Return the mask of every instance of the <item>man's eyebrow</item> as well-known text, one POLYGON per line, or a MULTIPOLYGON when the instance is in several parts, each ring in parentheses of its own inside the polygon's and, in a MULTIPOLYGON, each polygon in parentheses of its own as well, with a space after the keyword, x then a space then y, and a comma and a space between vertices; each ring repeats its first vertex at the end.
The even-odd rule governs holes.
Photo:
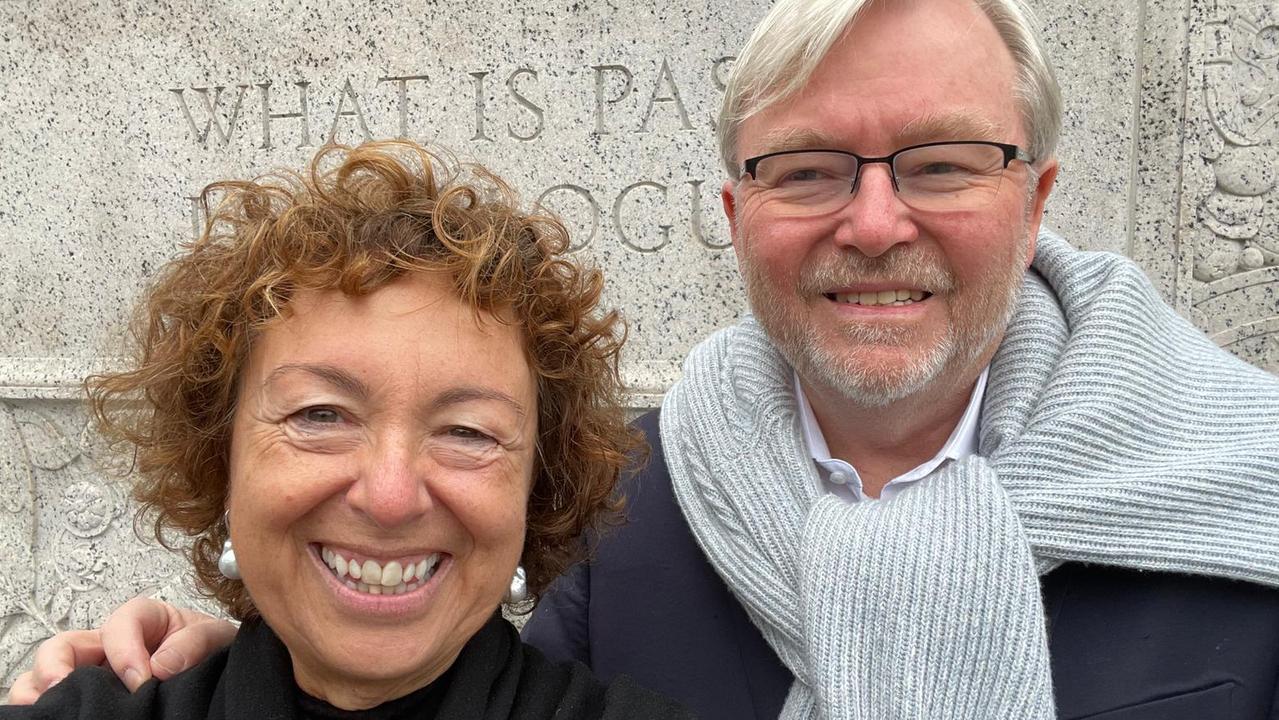
POLYGON ((527 413, 523 405, 509 395, 496 389, 476 386, 461 386, 459 387, 451 388, 441 393, 433 400, 432 405, 436 407, 441 407, 475 401, 496 401, 508 405, 514 409, 522 419, 527 413))
POLYGON ((950 113, 932 113, 918 117, 906 124, 898 134, 899 141, 906 144, 918 142, 953 140, 983 140, 1007 142, 1006 131, 987 119, 974 114, 954 112, 950 113))
POLYGON ((761 142, 763 154, 793 150, 812 149, 834 149, 838 147, 835 139, 824 133, 807 128, 779 127, 771 130, 764 135, 761 142))
MULTIPOLYGON (((937 140, 976 140, 1007 141, 1006 132, 994 123, 979 115, 961 112, 933 113, 915 118, 909 122, 897 133, 898 141, 902 146, 937 140)), ((840 149, 844 145, 830 135, 809 128, 779 127, 766 132, 761 141, 762 154, 807 149, 840 149)))
POLYGON ((368 387, 358 378, 344 370, 330 365, 322 364, 299 363, 279 366, 271 372, 263 383, 263 387, 270 383, 279 376, 292 372, 301 372, 311 375, 344 392, 360 398, 367 398, 370 394, 368 387))

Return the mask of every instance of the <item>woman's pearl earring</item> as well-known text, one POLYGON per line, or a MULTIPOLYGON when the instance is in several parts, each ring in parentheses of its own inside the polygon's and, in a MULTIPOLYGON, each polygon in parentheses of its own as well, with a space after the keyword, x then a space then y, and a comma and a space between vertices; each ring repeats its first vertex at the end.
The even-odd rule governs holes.
POLYGON ((528 592, 526 578, 526 572, 522 565, 517 565, 505 598, 504 602, 508 604, 517 604, 523 602, 528 599, 528 592))
POLYGON ((240 580, 241 576, 238 564, 229 534, 229 512, 224 515, 224 523, 227 527, 228 537, 224 542, 223 549, 218 561, 218 567, 221 574, 228 579, 235 580, 240 580))

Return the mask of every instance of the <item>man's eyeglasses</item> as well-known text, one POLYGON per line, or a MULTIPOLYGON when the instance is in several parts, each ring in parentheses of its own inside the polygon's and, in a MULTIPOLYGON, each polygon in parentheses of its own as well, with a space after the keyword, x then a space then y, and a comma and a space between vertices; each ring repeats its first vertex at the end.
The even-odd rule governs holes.
POLYGON ((744 170, 783 214, 814 215, 833 211, 843 206, 858 189, 861 171, 866 165, 882 163, 890 167, 894 189, 905 204, 920 211, 944 211, 976 209, 989 204, 998 192, 1004 171, 1014 159, 1032 164, 1033 158, 1015 145, 982 141, 954 141, 928 143, 904 148, 884 157, 863 157, 854 153, 835 150, 794 150, 771 153, 745 160, 744 170))

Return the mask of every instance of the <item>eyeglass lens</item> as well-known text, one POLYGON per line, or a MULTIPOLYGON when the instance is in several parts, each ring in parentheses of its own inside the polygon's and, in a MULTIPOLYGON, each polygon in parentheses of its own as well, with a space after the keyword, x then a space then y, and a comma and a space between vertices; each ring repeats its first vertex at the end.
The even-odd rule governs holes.
MULTIPOLYGON (((918 210, 952 210, 973 209, 988 205, 998 192, 1004 169, 1004 152, 996 146, 977 144, 944 144, 914 148, 898 153, 892 160, 898 195, 903 202, 918 210)), ((755 181, 787 214, 818 214, 836 209, 847 202, 859 171, 859 161, 846 153, 814 151, 776 155, 762 159, 755 168, 755 181)))

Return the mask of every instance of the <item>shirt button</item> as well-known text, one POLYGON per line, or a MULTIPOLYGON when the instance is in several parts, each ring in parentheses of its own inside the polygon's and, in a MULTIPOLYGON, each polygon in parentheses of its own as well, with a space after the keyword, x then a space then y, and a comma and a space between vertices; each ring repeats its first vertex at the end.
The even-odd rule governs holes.
POLYGON ((838 485, 844 485, 848 483, 851 478, 846 472, 840 471, 834 471, 830 473, 829 480, 831 482, 838 485))

